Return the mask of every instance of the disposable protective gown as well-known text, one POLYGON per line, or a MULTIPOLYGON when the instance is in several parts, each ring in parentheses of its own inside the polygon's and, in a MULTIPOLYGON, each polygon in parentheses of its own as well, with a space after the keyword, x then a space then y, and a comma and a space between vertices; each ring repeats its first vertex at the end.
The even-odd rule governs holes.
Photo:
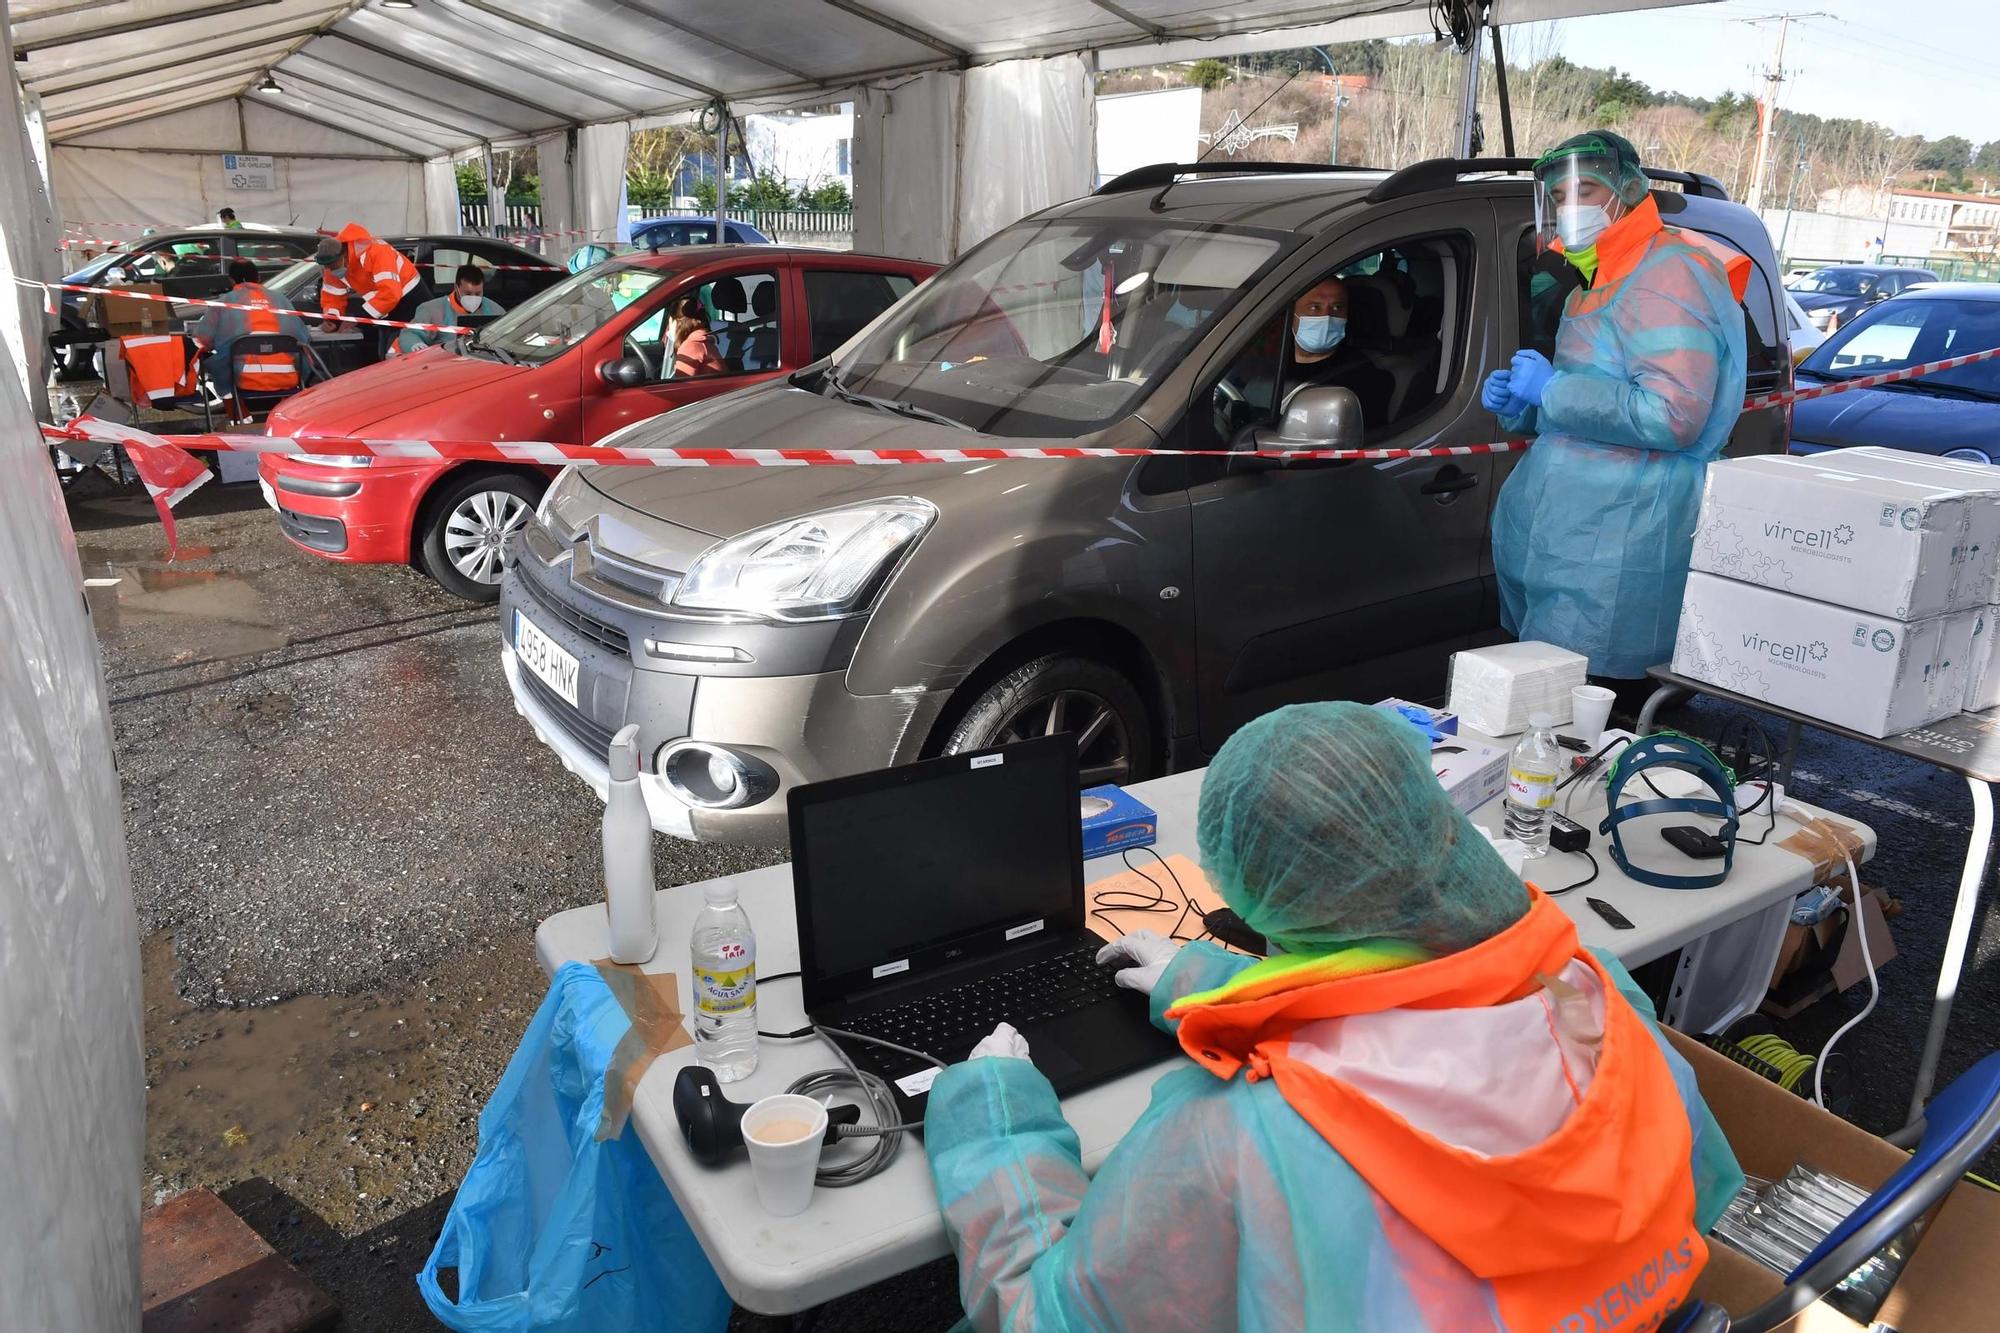
POLYGON ((1595 284, 1569 296, 1541 406, 1501 421, 1510 434, 1535 434, 1535 441, 1501 490, 1494 517, 1494 555, 1505 626, 1524 640, 1545 640, 1588 656, 1591 673, 1630 680, 1671 657, 1707 464, 1724 449, 1744 401, 1746 361, 1744 317, 1737 295, 1749 261, 1738 254, 1720 258, 1720 245, 1662 228, 1650 197, 1599 240, 1595 284))
MULTIPOLYGON (((1149 1107, 1091 1181, 1049 1082, 1026 1060, 984 1057, 948 1068, 933 1085, 927 1115, 927 1148, 960 1267, 961 1297, 973 1328, 1045 1333, 1085 1330, 1243 1329, 1252 1333, 1447 1328, 1459 1333, 1509 1329, 1494 1281, 1473 1273, 1366 1181, 1288 1099, 1283 1075, 1219 1077, 1215 1066, 1191 1062, 1158 1080, 1149 1107)), ((1528 1024, 1509 1005, 1488 1011, 1396 1010, 1321 1038, 1314 1058, 1344 1061, 1345 1076, 1416 1117, 1445 1116, 1456 1141, 1503 1153, 1522 1116, 1565 1116, 1570 1065, 1552 1057, 1539 1009, 1528 1024), (1429 1044, 1422 1033, 1444 1024, 1456 1038, 1429 1044), (1444 1063, 1452 1065, 1442 1089, 1426 1083, 1444 1063), (1521 1067, 1539 1033, 1533 1077, 1521 1067)), ((1655 1205, 1638 1178, 1674 1164, 1626 1143, 1601 1150, 1638 1164, 1631 1175, 1589 1173, 1584 1190, 1543 1211, 1549 1234, 1494 1224, 1482 1241, 1488 1252, 1533 1254, 1536 1241, 1585 1250, 1655 1205)), ((1705 1233, 1742 1183, 1741 1171, 1696 1090, 1692 1072, 1649 1023, 1635 1019, 1664 1054, 1681 1107, 1653 1110, 1673 1121, 1653 1146, 1686 1145, 1681 1171, 1692 1169, 1692 1225, 1705 1233)), ((1534 1331, 1627 1327, 1641 1300, 1701 1261, 1686 1212, 1664 1233, 1682 1238, 1577 1296, 1573 1310, 1534 1331)), ((1173 1031, 1167 1009, 1237 979, 1255 961, 1200 942, 1183 948, 1153 994, 1154 1021, 1173 1031)), ((1579 958, 1563 975, 1583 981, 1608 976, 1645 1013, 1646 1002, 1614 960, 1592 969, 1579 958)), ((1477 1149, 1448 1148, 1459 1172, 1484 1169, 1477 1149)), ((1522 1186, 1517 1172, 1510 1197, 1536 1197, 1549 1181, 1522 1186)), ((1685 1210, 1691 1188, 1685 1175, 1669 1187, 1685 1210)), ((1396 966, 1387 956, 1365 966, 1396 966)))

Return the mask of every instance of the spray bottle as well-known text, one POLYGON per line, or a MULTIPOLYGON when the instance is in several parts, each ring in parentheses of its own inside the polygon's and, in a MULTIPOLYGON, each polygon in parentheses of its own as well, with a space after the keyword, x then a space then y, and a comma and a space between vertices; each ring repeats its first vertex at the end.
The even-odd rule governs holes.
POLYGON ((638 725, 630 724, 616 732, 608 752, 609 779, 602 828, 602 839, 611 959, 620 964, 641 964, 653 957, 657 943, 652 828, 638 774, 638 725))

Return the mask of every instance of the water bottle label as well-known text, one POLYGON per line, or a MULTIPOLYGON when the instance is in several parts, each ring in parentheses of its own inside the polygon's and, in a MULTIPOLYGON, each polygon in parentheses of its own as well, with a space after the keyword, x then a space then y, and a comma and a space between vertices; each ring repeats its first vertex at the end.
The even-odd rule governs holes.
MULTIPOLYGON (((753 1008, 755 1001, 755 973, 754 960, 748 960, 747 951, 743 951, 747 957, 742 967, 727 969, 695 967, 693 974, 693 992, 696 1010, 709 1016, 725 1016, 745 1012, 753 1008)), ((741 951, 740 946, 729 946, 731 950, 741 951)))
POLYGON ((1542 811, 1551 808, 1554 803, 1557 780, 1554 776, 1530 772, 1510 767, 1508 777, 1508 792, 1515 804, 1542 811))

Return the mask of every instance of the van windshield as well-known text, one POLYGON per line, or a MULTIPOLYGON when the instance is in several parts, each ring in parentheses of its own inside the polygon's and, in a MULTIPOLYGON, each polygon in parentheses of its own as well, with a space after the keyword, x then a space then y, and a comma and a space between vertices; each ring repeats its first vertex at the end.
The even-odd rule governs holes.
POLYGON ((1293 240, 1289 232, 1142 219, 1028 220, 999 232, 892 309, 826 376, 830 392, 900 406, 996 436, 1073 438, 1105 428, 1130 411, 1152 382, 1167 373, 1293 240))
POLYGON ((497 353, 502 360, 532 364, 548 361, 594 332, 673 275, 670 271, 607 262, 598 264, 543 291, 481 330, 469 350, 497 353))
POLYGON ((1851 269, 1823 269, 1793 280, 1788 289, 1796 293, 1846 296, 1866 296, 1876 286, 1874 277, 1862 271, 1851 269))

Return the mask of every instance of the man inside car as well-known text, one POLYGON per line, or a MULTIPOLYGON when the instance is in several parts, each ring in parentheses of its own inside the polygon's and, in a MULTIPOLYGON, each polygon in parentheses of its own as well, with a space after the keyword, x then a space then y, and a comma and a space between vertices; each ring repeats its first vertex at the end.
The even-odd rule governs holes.
POLYGON ((1349 299, 1347 284, 1331 274, 1304 292, 1293 305, 1291 345, 1285 368, 1283 391, 1287 396, 1306 384, 1348 388, 1359 398, 1364 422, 1371 427, 1382 424, 1388 416, 1388 406, 1395 380, 1348 341, 1349 299))

